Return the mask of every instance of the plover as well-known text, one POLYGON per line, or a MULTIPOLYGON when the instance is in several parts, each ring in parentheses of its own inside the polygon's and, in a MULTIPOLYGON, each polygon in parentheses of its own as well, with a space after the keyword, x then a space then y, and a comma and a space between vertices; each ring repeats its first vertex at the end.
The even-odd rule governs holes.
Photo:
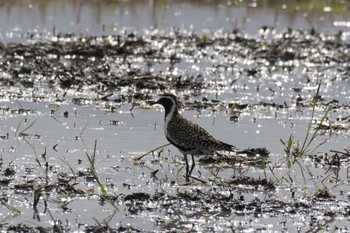
POLYGON ((214 155, 218 151, 237 151, 236 147, 218 140, 212 136, 204 129, 200 126, 190 121, 179 114, 178 109, 178 105, 176 96, 172 94, 163 94, 156 102, 152 102, 151 105, 158 104, 164 106, 165 112, 164 131, 167 139, 171 144, 178 148, 180 152, 184 155, 184 159, 186 164, 186 179, 188 180, 195 166, 194 156, 209 155, 214 155), (189 168, 188 155, 191 155, 192 159, 192 163, 191 168, 189 168))

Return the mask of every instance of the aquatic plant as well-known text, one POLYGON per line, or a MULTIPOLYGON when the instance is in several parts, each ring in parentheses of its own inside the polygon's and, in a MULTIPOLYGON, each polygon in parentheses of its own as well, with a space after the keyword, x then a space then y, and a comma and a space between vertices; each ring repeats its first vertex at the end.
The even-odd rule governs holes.
POLYGON ((30 136, 30 134, 25 131, 29 130, 34 125, 36 121, 34 121, 31 123, 24 129, 19 132, 21 126, 23 122, 27 122, 27 118, 25 117, 24 116, 17 126, 16 130, 14 134, 16 137, 17 135, 21 137, 30 136))
MULTIPOLYGON (((95 163, 97 144, 97 140, 95 140, 94 149, 93 154, 90 156, 86 151, 86 155, 88 159, 90 166, 90 172, 96 182, 100 188, 102 195, 102 196, 109 204, 115 208, 115 211, 118 210, 113 201, 111 195, 108 194, 107 190, 103 184, 101 182, 95 168, 95 163)), ((112 217, 114 214, 113 212, 112 217)))
MULTIPOLYGON (((313 133, 311 132, 312 130, 312 125, 314 121, 317 101, 319 94, 321 83, 319 83, 316 93, 312 101, 312 111, 311 118, 308 123, 307 130, 306 128, 305 136, 301 144, 301 140, 295 138, 293 134, 289 136, 288 140, 284 141, 283 139, 280 139, 280 142, 285 146, 284 150, 287 155, 296 158, 305 156, 305 155, 313 152, 325 143, 328 140, 324 140, 316 145, 314 148, 310 148, 312 143, 320 134, 319 135, 320 131, 322 125, 326 119, 330 111, 330 108, 327 109, 321 119, 317 124, 313 133)), ((287 166, 290 167, 290 164, 287 166)))
MULTIPOLYGON (((1 221, 1 222, 5 222, 5 220, 9 219, 11 217, 15 218, 16 217, 20 215, 21 215, 21 211, 17 208, 15 206, 8 204, 12 202, 9 200, 11 197, 4 193, 3 193, 1 194, 0 195, 0 204, 4 206, 9 210, 11 211, 12 215, 13 216, 8 216, 8 217, 2 220, 1 221)), ((1 227, 1 223, 0 225, 1 227)))

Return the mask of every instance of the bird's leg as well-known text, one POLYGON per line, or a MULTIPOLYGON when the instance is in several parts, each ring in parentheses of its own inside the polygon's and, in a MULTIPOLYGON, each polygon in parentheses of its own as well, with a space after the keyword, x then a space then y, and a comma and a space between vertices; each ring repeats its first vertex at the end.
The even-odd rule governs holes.
POLYGON ((189 166, 187 156, 187 154, 184 154, 184 156, 186 167, 186 180, 189 181, 189 166))
POLYGON ((195 162, 194 157, 195 156, 191 155, 192 159, 192 163, 191 168, 189 172, 189 176, 191 176, 191 174, 195 166, 195 162))

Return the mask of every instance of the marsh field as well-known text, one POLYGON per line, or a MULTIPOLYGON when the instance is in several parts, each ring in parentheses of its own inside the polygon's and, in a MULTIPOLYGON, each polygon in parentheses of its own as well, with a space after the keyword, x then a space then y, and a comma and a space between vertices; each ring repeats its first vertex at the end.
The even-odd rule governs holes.
POLYGON ((0 8, 0 224, 1 232, 350 232, 350 128, 350 4, 346 1, 218 1, 65 1, 35 1, 1 1, 0 8), (246 151, 246 154, 226 154, 209 157, 197 157, 193 176, 199 178, 186 181, 183 155, 166 141, 163 130, 164 112, 161 107, 149 105, 161 94, 167 92, 176 93, 180 101, 181 114, 203 127, 215 137, 246 151))

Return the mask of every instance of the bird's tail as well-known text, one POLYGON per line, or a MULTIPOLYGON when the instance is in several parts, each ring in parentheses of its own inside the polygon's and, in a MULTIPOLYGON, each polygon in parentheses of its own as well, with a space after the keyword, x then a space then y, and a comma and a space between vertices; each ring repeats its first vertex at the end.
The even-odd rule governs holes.
POLYGON ((224 149, 225 151, 234 152, 238 151, 239 149, 232 145, 225 143, 223 143, 224 149))

